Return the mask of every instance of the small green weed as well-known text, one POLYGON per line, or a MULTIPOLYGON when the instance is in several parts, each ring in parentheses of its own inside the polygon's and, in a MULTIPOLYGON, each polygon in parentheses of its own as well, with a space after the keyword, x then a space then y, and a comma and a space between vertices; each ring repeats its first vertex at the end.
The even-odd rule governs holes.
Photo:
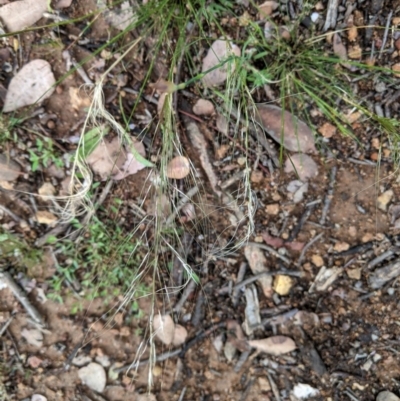
MULTIPOLYGON (((86 298, 99 297, 109 300, 127 291, 138 275, 138 269, 143 258, 143 252, 140 241, 126 235, 121 227, 109 220, 101 221, 98 217, 94 217, 87 227, 83 227, 77 222, 73 222, 75 230, 81 230, 81 235, 78 240, 73 241, 66 238, 55 243, 56 252, 59 256, 59 264, 56 275, 52 280, 52 288, 55 293, 60 293, 65 280, 79 288, 86 298)), ((147 292, 142 288, 143 292, 147 292)))
POLYGON ((29 155, 29 159, 31 163, 31 168, 33 172, 37 171, 38 169, 43 167, 47 168, 49 165, 54 163, 58 167, 62 167, 64 164, 62 158, 58 157, 55 151, 53 143, 51 139, 44 137, 42 139, 38 138, 36 139, 35 144, 36 145, 34 149, 28 149, 29 155))

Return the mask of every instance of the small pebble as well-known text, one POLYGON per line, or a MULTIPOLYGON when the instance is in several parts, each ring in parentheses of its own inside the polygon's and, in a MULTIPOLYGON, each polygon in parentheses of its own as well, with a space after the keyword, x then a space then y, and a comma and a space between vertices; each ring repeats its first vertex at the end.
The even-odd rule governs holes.
POLYGON ((377 198, 377 207, 381 210, 385 212, 387 211, 388 206, 391 201, 393 197, 394 193, 392 190, 388 190, 383 193, 377 198))
POLYGON ((376 401, 400 401, 400 398, 393 393, 389 391, 381 391, 376 398, 376 401))

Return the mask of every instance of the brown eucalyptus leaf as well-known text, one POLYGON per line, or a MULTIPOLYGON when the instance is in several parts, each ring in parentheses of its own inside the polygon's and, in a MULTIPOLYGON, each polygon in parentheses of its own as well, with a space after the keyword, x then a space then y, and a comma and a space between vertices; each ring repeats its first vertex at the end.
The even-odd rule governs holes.
POLYGON ((229 73, 233 73, 235 66, 234 61, 228 61, 222 65, 216 68, 215 67, 232 55, 241 56, 241 51, 239 47, 231 42, 220 39, 217 39, 211 46, 205 58, 203 59, 202 72, 205 72, 211 69, 202 79, 204 86, 217 86, 225 83, 229 73))
POLYGON ((173 342, 175 333, 175 325, 170 315, 163 315, 157 314, 153 320, 153 329, 157 337, 160 341, 166 345, 170 345, 173 342))
POLYGON ((123 148, 120 139, 117 137, 110 142, 103 140, 96 147, 85 159, 95 173, 99 174, 102 180, 105 180, 113 174, 118 174, 127 159, 126 153, 123 148))
POLYGON ((343 60, 347 60, 348 59, 347 54, 347 50, 345 46, 343 44, 340 35, 339 36, 336 32, 333 37, 333 50, 336 56, 343 60))
POLYGON ((21 173, 20 174, 21 169, 20 165, 12 160, 6 155, 0 153, 0 181, 13 181, 17 179, 21 173))
POLYGON ((4 5, 0 9, 0 18, 8 32, 13 32, 20 31, 36 23, 42 17, 44 12, 48 11, 49 4, 49 0, 20 0, 4 5))
POLYGON ((254 340, 248 341, 249 346, 255 348, 259 351, 264 352, 270 355, 279 356, 291 352, 296 349, 296 345, 294 341, 290 338, 285 336, 277 335, 279 336, 274 336, 267 338, 259 340, 254 340))
POLYGON ((306 124, 291 113, 273 105, 261 104, 257 106, 257 111, 256 118, 265 130, 273 139, 279 143, 286 149, 290 151, 295 151, 305 153, 312 153, 316 152, 314 136, 310 128, 306 124))
MULTIPOLYGON (((129 152, 126 155, 126 159, 124 163, 117 172, 112 178, 115 180, 121 180, 125 178, 130 175, 134 174, 146 167, 146 166, 136 159, 133 153, 129 152)), ((146 155, 145 149, 143 143, 135 141, 133 145, 136 150, 141 156, 145 157, 146 155)))
POLYGON ((36 59, 27 64, 14 76, 9 84, 4 105, 3 112, 10 112, 46 99, 51 96, 55 89, 55 78, 52 72, 50 64, 46 61, 41 59, 36 59))
POLYGON ((285 167, 284 169, 286 173, 290 173, 294 172, 298 176, 300 180, 305 181, 309 179, 314 178, 318 173, 318 167, 314 160, 310 156, 303 154, 295 154, 288 157, 285 163, 285 167))

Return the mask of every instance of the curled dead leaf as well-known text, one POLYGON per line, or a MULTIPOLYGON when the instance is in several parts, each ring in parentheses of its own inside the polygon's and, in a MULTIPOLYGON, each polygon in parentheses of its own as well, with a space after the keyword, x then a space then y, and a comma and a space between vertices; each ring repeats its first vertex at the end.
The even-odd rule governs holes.
POLYGON ((257 106, 257 111, 256 118, 268 134, 276 141, 289 151, 295 151, 305 153, 312 153, 316 152, 314 137, 310 128, 302 121, 289 112, 273 105, 261 104, 257 106))
POLYGON ((189 160, 185 157, 183 156, 178 156, 174 158, 168 163, 168 164, 166 173, 168 178, 175 179, 182 179, 188 176, 190 172, 190 164, 189 160))
POLYGON ((175 333, 175 325, 170 315, 163 315, 157 314, 153 320, 153 329, 157 337, 160 341, 166 345, 170 345, 173 342, 175 333))
POLYGON ((255 348, 259 351, 264 352, 270 355, 279 356, 293 351, 296 349, 296 345, 294 341, 289 337, 283 336, 277 335, 279 336, 275 336, 259 340, 254 340, 248 341, 249 346, 255 348))

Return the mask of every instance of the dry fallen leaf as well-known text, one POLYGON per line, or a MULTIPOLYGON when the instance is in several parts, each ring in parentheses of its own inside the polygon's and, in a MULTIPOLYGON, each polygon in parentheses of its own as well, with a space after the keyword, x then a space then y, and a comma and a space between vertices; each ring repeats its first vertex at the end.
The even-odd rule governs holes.
POLYGON ((358 28, 355 26, 353 26, 349 28, 348 35, 348 40, 351 42, 355 41, 357 39, 358 33, 358 28))
POLYGON ((270 355, 279 356, 291 352, 296 349, 296 345, 294 341, 289 337, 283 336, 277 335, 279 336, 274 336, 267 338, 259 340, 254 340, 248 341, 249 346, 255 348, 259 351, 264 352, 270 355))
POLYGON ((282 109, 276 106, 264 104, 257 105, 258 112, 256 117, 259 122, 271 137, 289 151, 295 151, 305 153, 312 153, 316 152, 314 137, 310 128, 302 121, 287 111, 282 111, 282 109))
POLYGON ((340 37, 336 32, 333 37, 333 50, 336 56, 343 60, 347 60, 347 51, 345 46, 344 46, 340 37))
POLYGON ((122 146, 120 139, 117 137, 110 142, 103 140, 99 143, 95 149, 85 158, 87 162, 95 173, 99 174, 102 180, 105 180, 110 177, 113 173, 117 173, 121 170, 127 159, 127 155, 122 146))
POLYGON ((217 39, 212 45, 203 61, 202 70, 203 73, 211 69, 202 79, 204 86, 215 86, 223 84, 226 80, 229 74, 233 73, 234 69, 234 60, 225 62, 222 66, 216 67, 222 62, 232 55, 240 56, 241 52, 239 47, 231 42, 220 39, 217 39))
POLYGON ((7 155, 0 153, 0 181, 13 181, 17 179, 21 173, 20 174, 21 169, 20 165, 9 158, 7 155))
POLYGON ((318 172, 318 166, 310 156, 303 154, 295 154, 288 157, 285 163, 285 167, 284 169, 286 173, 290 173, 294 172, 298 176, 301 181, 306 181, 317 176, 318 172))
POLYGON ((258 15, 258 19, 263 20, 268 16, 270 16, 274 10, 275 11, 279 6, 279 3, 275 2, 277 1, 272 1, 268 0, 258 6, 259 13, 258 15))
POLYGON ((348 53, 348 57, 351 59, 360 59, 362 56, 362 48, 357 44, 353 46, 350 46, 348 53))
POLYGON ((153 329, 157 337, 160 341, 166 345, 170 345, 173 342, 175 333, 175 325, 170 315, 163 315, 157 314, 153 320, 153 329))
MULTIPOLYGON (((121 180, 125 178, 130 175, 132 175, 145 168, 145 165, 139 162, 131 152, 128 152, 126 156, 126 160, 119 170, 112 178, 115 180, 121 180)), ((135 141, 133 144, 136 150, 141 156, 145 157, 146 155, 144 145, 140 142, 135 141)))
POLYGON ((0 18, 8 32, 13 32, 20 31, 36 23, 42 17, 44 12, 48 11, 49 4, 49 0, 20 0, 5 5, 0 8, 0 18))
POLYGON ((323 124, 318 130, 324 138, 330 138, 335 135, 337 130, 336 127, 328 122, 327 122, 323 124))
POLYGON ((21 332, 21 336, 27 341, 27 343, 31 345, 39 348, 42 347, 43 343, 43 335, 41 331, 37 329, 28 329, 24 328, 21 332))
POLYGON ((178 156, 174 158, 168 163, 167 170, 166 174, 168 178, 175 179, 182 179, 188 176, 190 172, 190 163, 188 159, 186 157, 182 156, 178 156))
POLYGON ((58 218, 50 212, 44 210, 42 211, 38 211, 35 215, 36 219, 39 224, 44 224, 50 226, 54 226, 58 220, 58 218))
POLYGON ((36 59, 27 64, 14 76, 9 84, 4 105, 3 112, 10 112, 46 99, 54 92, 55 79, 50 65, 46 60, 36 59))
POLYGON ((193 109, 194 114, 199 115, 210 115, 214 114, 215 110, 213 103, 211 101, 204 99, 198 99, 196 103, 194 104, 193 109))
POLYGON ((186 329, 182 326, 178 324, 176 325, 175 326, 174 334, 173 338, 172 343, 174 346, 178 346, 184 343, 186 340, 188 333, 186 329))
MULTIPOLYGON (((261 249, 255 245, 250 244, 244 248, 244 252, 245 256, 249 263, 249 265, 254 275, 265 272, 268 272, 269 270, 267 267, 267 261, 261 249)), ((272 289, 272 276, 261 277, 258 281, 260 284, 266 297, 271 297, 273 292, 272 289)))
POLYGON ((397 64, 392 65, 392 70, 394 74, 396 77, 400 77, 400 63, 395 63, 397 64))

